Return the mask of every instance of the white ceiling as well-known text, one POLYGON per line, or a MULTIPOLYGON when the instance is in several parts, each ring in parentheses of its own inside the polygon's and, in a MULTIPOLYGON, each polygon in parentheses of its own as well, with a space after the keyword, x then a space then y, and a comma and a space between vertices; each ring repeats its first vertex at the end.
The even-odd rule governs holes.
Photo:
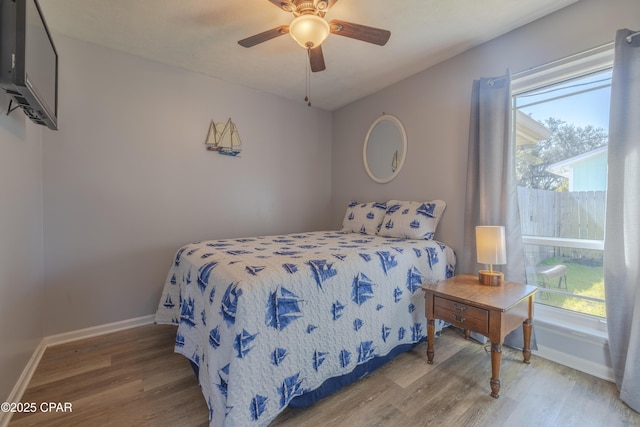
MULTIPOLYGON (((238 40, 290 22, 293 16, 265 0, 39 0, 50 30, 69 36, 183 68, 303 103, 305 92, 306 53, 288 34, 250 48, 244 48, 236 44, 238 40)), ((313 106, 328 110, 333 110, 563 7, 577 0, 339 0, 326 15, 326 20, 337 19, 390 30, 392 35, 386 46, 382 47, 331 34, 322 45, 327 69, 311 75, 311 93, 313 106)))

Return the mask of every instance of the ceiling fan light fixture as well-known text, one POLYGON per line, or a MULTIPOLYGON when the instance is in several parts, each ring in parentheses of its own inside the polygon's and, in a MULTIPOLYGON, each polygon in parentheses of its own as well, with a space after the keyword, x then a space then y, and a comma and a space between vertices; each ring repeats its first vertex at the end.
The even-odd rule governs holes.
POLYGON ((305 49, 319 47, 329 34, 330 30, 329 24, 322 18, 316 15, 306 14, 297 17, 289 24, 289 33, 296 42, 305 49))

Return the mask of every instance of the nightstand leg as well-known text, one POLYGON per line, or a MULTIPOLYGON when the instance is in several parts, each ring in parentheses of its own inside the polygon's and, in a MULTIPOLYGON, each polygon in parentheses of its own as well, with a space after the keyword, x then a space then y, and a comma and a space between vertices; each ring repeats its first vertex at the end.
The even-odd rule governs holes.
POLYGON ((491 396, 498 399, 501 386, 499 376, 500 372, 501 360, 502 345, 497 343, 491 343, 491 357, 492 373, 492 377, 490 381, 491 392, 491 396))
POLYGON ((434 357, 434 351, 435 329, 435 319, 427 319, 427 335, 428 345, 427 350, 428 364, 432 364, 434 357))
POLYGON ((531 356, 530 344, 532 331, 532 319, 530 318, 523 322, 523 334, 524 340, 523 351, 524 363, 529 364, 531 356))

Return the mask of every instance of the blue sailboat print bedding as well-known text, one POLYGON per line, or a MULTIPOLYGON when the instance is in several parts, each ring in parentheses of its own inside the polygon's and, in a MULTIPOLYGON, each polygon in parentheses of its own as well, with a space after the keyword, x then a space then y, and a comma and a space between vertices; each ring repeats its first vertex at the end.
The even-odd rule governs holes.
POLYGON ((456 257, 452 249, 435 240, 398 239, 336 231, 322 231, 287 235, 206 241, 190 244, 179 249, 170 268, 156 315, 156 323, 178 325, 174 350, 199 366, 199 382, 209 408, 210 426, 266 426, 297 397, 317 389, 328 379, 351 373, 358 366, 388 354, 399 346, 418 342, 426 336, 424 296, 420 286, 453 276, 456 257))

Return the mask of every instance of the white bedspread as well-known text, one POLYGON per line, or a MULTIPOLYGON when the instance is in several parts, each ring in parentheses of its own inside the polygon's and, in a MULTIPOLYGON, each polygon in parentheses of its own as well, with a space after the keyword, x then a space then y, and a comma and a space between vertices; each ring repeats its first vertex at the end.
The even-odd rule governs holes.
POLYGON ((383 356, 400 344, 415 343, 426 335, 423 293, 419 286, 453 276, 456 256, 450 248, 436 241, 395 239, 351 233, 331 231, 276 236, 208 241, 190 244, 179 250, 169 272, 156 316, 157 323, 178 324, 175 349, 198 365, 202 391, 209 406, 211 426, 239 426, 266 425, 282 411, 294 397, 320 386, 326 379, 351 372, 355 366, 378 356, 383 356))

